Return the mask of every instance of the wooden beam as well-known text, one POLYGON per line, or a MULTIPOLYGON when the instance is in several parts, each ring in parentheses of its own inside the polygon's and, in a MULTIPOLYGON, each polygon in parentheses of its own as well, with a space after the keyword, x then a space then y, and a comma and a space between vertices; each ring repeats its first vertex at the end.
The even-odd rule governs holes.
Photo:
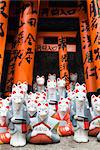
POLYGON ((51 7, 44 7, 46 8, 41 8, 40 10, 39 17, 42 18, 79 18, 81 12, 79 11, 81 11, 80 7, 76 7, 78 8, 75 7, 69 8, 70 7, 66 8, 62 8, 56 7, 58 8, 53 7, 55 8, 51 7))
MULTIPOLYGON (((39 51, 44 52, 58 52, 59 50, 58 44, 44 44, 38 43, 36 46, 36 52, 41 52, 39 51)), ((70 44, 66 45, 67 47, 67 52, 76 52, 76 45, 74 44, 68 45, 70 44)))
MULTIPOLYGON (((58 52, 59 50, 58 44, 54 44, 50 43, 52 44, 48 44, 46 43, 45 45, 44 41, 44 37, 37 37, 36 50, 36 52, 44 51, 47 52, 45 51, 50 52, 58 52)), ((76 52, 76 44, 72 43, 73 44, 69 44, 65 45, 67 46, 67 52, 76 52)), ((65 37, 66 37, 66 36, 65 35, 65 37)))
POLYGON ((39 32, 37 33, 37 37, 56 37, 60 36, 71 37, 75 37, 76 39, 77 31, 67 31, 65 32, 39 32))

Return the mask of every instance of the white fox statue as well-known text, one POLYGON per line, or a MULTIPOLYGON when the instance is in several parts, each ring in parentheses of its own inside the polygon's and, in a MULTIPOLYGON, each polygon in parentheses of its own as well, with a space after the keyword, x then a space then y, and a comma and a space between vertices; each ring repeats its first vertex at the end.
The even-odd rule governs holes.
POLYGON ((20 146, 24 146, 26 143, 26 136, 27 128, 27 124, 29 124, 29 118, 27 110, 25 105, 24 104, 24 94, 23 90, 15 85, 13 87, 13 91, 11 95, 12 103, 9 109, 7 116, 7 123, 10 130, 11 137, 10 141, 10 145, 17 147, 20 146), (17 90, 14 90, 15 89, 17 90))
POLYGON ((27 138, 30 143, 44 144, 51 143, 55 143, 60 142, 60 138, 58 134, 57 133, 57 129, 56 131, 59 122, 58 120, 50 117, 49 114, 49 105, 46 100, 39 102, 37 108, 37 116, 33 119, 33 123, 32 121, 31 124, 32 132, 29 134, 27 138))
POLYGON ((100 142, 100 95, 98 96, 92 95, 91 100, 92 105, 91 114, 91 118, 92 118, 90 123, 89 130, 89 135, 94 136, 96 136, 98 141, 100 142))
POLYGON ((88 142, 89 138, 88 140, 88 134, 86 130, 89 128, 89 124, 90 112, 88 108, 87 109, 86 99, 87 101, 86 94, 86 88, 85 84, 80 85, 78 82, 75 87, 75 99, 71 104, 71 120, 74 127, 74 139, 75 141, 80 143, 83 142, 83 143, 88 142))

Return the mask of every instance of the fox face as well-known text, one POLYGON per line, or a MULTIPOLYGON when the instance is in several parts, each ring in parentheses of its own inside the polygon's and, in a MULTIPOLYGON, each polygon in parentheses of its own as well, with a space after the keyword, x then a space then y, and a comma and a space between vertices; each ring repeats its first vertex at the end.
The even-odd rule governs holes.
POLYGON ((12 103, 13 107, 17 110, 19 110, 24 101, 24 91, 20 88, 16 87, 18 88, 15 90, 14 89, 11 95, 12 103))
POLYGON ((37 76, 36 79, 37 85, 44 85, 45 81, 45 77, 43 76, 39 77, 41 76, 37 76))
POLYGON ((4 116, 5 118, 9 109, 9 107, 10 101, 8 100, 9 98, 4 99, 0 98, 0 117, 2 117, 2 120, 4 116), (9 102, 8 103, 8 101, 9 101, 9 102))
POLYGON ((57 83, 58 89, 60 87, 64 88, 66 86, 66 82, 65 79, 63 79, 57 78, 57 83))
POLYGON ((67 91, 68 97, 72 100, 76 99, 75 98, 75 92, 70 89, 67 91))
POLYGON ((77 82, 77 77, 78 77, 77 73, 70 73, 70 80, 73 82, 77 82))
POLYGON ((100 115, 100 95, 98 96, 92 95, 91 99, 92 105, 93 110, 95 113, 100 115))
POLYGON ((17 83, 17 87, 21 88, 24 92, 25 93, 27 93, 28 87, 28 83, 26 81, 22 83, 23 82, 18 81, 17 83))
POLYGON ((48 79, 47 82, 47 88, 50 89, 56 88, 56 80, 52 80, 48 79))
POLYGON ((56 74, 50 74, 49 72, 48 79, 52 80, 56 80, 56 74))
POLYGON ((27 109, 30 116, 33 116, 37 111, 37 101, 33 101, 32 103, 32 101, 28 101, 27 105, 27 109))
POLYGON ((45 120, 48 116, 49 110, 49 103, 48 105, 47 101, 40 101, 42 102, 38 103, 37 108, 37 113, 38 117, 42 120, 41 121, 45 120))
POLYGON ((61 112, 68 112, 70 108, 70 98, 68 97, 66 98, 61 98, 59 102, 58 103, 58 111, 61 112))
POLYGON ((79 83, 76 83, 75 88, 74 92, 75 90, 75 97, 76 101, 81 102, 85 102, 87 98, 86 97, 86 85, 84 84, 80 85, 79 83))

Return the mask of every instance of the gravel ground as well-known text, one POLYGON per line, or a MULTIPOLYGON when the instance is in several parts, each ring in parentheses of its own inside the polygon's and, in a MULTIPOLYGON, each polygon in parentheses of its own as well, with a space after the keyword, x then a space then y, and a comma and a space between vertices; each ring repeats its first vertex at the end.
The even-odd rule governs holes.
POLYGON ((96 138, 92 137, 89 138, 89 142, 87 143, 82 143, 80 144, 73 141, 73 136, 69 137, 65 137, 61 138, 61 142, 57 144, 51 144, 43 145, 39 145, 27 144, 26 146, 22 147, 20 147, 16 148, 11 146, 7 144, 3 145, 0 145, 0 150, 100 150, 100 142, 98 142, 97 143, 96 138))

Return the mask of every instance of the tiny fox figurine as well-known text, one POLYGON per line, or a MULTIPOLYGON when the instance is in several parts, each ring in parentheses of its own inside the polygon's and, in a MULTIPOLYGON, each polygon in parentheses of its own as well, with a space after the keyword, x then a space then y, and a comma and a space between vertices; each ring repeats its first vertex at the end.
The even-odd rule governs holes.
POLYGON ((22 83, 23 82, 18 81, 17 83, 17 87, 22 89, 24 93, 24 98, 25 104, 27 102, 28 96, 27 92, 28 90, 28 83, 26 81, 22 83))
POLYGON ((56 114, 54 114, 53 118, 55 118, 59 120, 60 121, 59 125, 57 129, 58 134, 61 136, 68 136, 73 135, 74 131, 73 133, 73 128, 72 124, 70 120, 70 98, 66 97, 68 98, 61 98, 59 102, 58 103, 58 110, 56 114))
POLYGON ((56 84, 56 80, 52 80, 48 79, 47 82, 47 101, 49 102, 49 106, 50 110, 49 108, 50 111, 49 112, 51 116, 57 111, 57 108, 58 98, 56 84))
POLYGON ((75 102, 75 91, 72 91, 70 88, 68 91, 67 89, 67 94, 70 99, 71 99, 71 104, 74 100, 75 102))
POLYGON ((86 94, 86 87, 83 83, 81 86, 78 82, 75 87, 75 100, 72 102, 71 107, 71 120, 74 127, 74 139, 75 141, 80 143, 81 142, 86 143, 84 142, 88 142, 88 135, 86 129, 90 128, 89 127, 89 123, 90 113, 88 107, 87 109, 86 99, 87 101, 86 94))
POLYGON ((37 91, 40 92, 44 91, 45 89, 44 82, 45 84, 45 78, 46 77, 42 76, 41 77, 37 75, 36 79, 37 87, 37 91))
POLYGON ((52 80, 56 80, 56 74, 50 74, 49 72, 48 79, 52 80))
POLYGON ((60 101, 60 98, 66 98, 67 97, 66 84, 65 78, 62 79, 58 78, 57 77, 57 82, 58 96, 60 101))
POLYGON ((77 81, 78 75, 77 73, 70 73, 70 79, 71 83, 70 81, 70 87, 72 91, 75 89, 75 85, 77 81))
POLYGON ((89 130, 89 135, 94 136, 96 136, 98 141, 100 142, 100 95, 98 96, 92 95, 91 100, 92 104, 91 117, 92 115, 91 119, 92 118, 90 123, 89 130))
POLYGON ((50 117, 49 114, 49 105, 46 100, 43 101, 39 102, 37 106, 37 116, 36 116, 31 124, 31 127, 32 131, 28 136, 27 138, 30 143, 44 144, 51 143, 55 143, 60 142, 60 138, 58 134, 57 133, 57 129, 56 131, 59 121, 55 119, 50 117))
POLYGON ((29 115, 30 121, 33 122, 31 120, 36 116, 37 110, 37 106, 36 93, 34 93, 30 92, 28 96, 28 100, 26 106, 27 106, 27 110, 29 115))

